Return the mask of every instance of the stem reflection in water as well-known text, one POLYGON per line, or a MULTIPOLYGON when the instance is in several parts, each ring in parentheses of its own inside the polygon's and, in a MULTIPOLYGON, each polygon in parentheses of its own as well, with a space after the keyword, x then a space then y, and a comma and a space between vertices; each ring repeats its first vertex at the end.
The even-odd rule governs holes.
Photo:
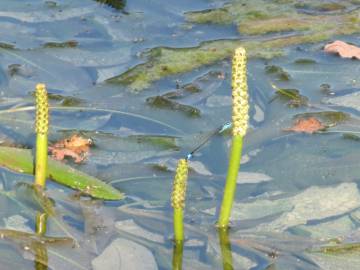
POLYGON ((226 270, 233 270, 233 261, 232 257, 231 244, 229 240, 229 230, 226 228, 218 228, 219 241, 222 255, 223 269, 226 270))
POLYGON ((175 242, 173 248, 172 269, 175 270, 182 270, 182 266, 183 250, 183 241, 179 242, 175 242))

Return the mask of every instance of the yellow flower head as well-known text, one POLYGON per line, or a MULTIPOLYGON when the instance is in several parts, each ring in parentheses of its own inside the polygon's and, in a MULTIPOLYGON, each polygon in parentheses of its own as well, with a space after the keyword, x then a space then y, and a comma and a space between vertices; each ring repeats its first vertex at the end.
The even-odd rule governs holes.
POLYGON ((183 159, 180 159, 178 163, 174 180, 173 185, 173 189, 171 199, 171 203, 173 208, 178 209, 184 209, 185 205, 186 191, 187 182, 188 174, 188 164, 187 160, 183 159))
POLYGON ((246 66, 247 62, 246 56, 246 52, 244 48, 240 47, 235 50, 235 52, 232 63, 232 87, 233 109, 232 115, 233 129, 233 136, 245 136, 247 130, 249 117, 248 113, 249 109, 248 97, 247 74, 247 70, 246 66))
POLYGON ((36 132, 42 134, 46 134, 48 131, 49 118, 48 113, 48 99, 47 92, 45 84, 40 83, 36 85, 35 97, 36 95, 36 118, 35 122, 36 122, 35 126, 36 132))

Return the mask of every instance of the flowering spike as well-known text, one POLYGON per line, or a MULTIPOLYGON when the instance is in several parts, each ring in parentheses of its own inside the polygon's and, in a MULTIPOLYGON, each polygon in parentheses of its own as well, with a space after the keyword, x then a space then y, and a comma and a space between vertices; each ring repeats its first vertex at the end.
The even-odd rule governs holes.
POLYGON ((47 134, 48 132, 49 119, 48 112, 49 111, 48 104, 48 99, 47 92, 45 84, 40 83, 36 85, 35 97, 36 95, 36 123, 35 125, 36 133, 43 134, 47 134))
POLYGON ((233 128, 233 136, 245 136, 248 125, 249 116, 248 115, 249 108, 248 97, 248 88, 247 83, 246 64, 247 66, 246 52, 244 48, 240 47, 235 50, 235 52, 232 63, 232 86, 233 108, 232 116, 233 128))
POLYGON ((171 200, 172 207, 175 209, 184 209, 185 205, 186 190, 188 174, 188 163, 186 159, 180 159, 178 163, 174 180, 173 185, 173 190, 171 200))

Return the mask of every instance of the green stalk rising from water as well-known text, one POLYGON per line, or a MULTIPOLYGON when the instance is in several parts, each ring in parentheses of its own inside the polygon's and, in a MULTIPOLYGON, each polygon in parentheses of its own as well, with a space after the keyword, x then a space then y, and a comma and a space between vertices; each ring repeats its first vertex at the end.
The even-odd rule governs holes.
POLYGON ((235 50, 232 65, 232 97, 233 101, 232 118, 233 128, 232 132, 233 134, 231 151, 225 187, 223 197, 218 224, 219 228, 226 228, 228 227, 231 211, 236 190, 236 185, 238 173, 240 166, 240 162, 241 158, 243 137, 245 136, 248 124, 249 115, 248 114, 249 109, 248 98, 248 91, 246 69, 246 53, 245 49, 240 47, 235 50))
POLYGON ((173 222, 174 224, 174 237, 175 243, 182 243, 184 238, 183 225, 183 211, 185 206, 186 190, 188 174, 188 161, 185 159, 180 159, 178 163, 174 180, 173 185, 173 190, 171 199, 171 203, 174 210, 173 222))
POLYGON ((47 173, 48 153, 48 135, 49 115, 47 90, 46 89, 45 84, 37 84, 35 93, 36 99, 36 121, 35 125, 36 133, 36 148, 35 171, 35 184, 44 188, 45 186, 47 173))

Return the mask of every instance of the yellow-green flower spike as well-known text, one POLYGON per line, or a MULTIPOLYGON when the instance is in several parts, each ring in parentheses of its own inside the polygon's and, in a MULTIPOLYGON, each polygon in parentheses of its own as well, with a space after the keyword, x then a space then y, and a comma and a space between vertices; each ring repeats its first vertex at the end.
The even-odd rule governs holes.
POLYGON ((36 133, 43 134, 47 134, 48 132, 49 119, 48 112, 49 111, 48 104, 48 97, 46 88, 45 84, 40 83, 36 85, 35 97, 36 95, 36 121, 35 125, 36 133))
POLYGON ((36 117, 35 121, 36 137, 36 146, 35 169, 35 184, 45 189, 46 178, 47 174, 48 158, 48 134, 49 116, 48 99, 47 92, 45 84, 38 83, 36 86, 35 94, 36 98, 36 117))
POLYGON ((183 159, 180 159, 178 163, 174 180, 173 184, 173 188, 171 200, 172 207, 175 209, 184 209, 185 205, 186 191, 187 182, 188 174, 188 164, 187 160, 183 159))
POLYGON ((245 136, 247 130, 249 117, 248 114, 249 109, 248 96, 247 73, 247 63, 246 52, 244 48, 240 47, 235 50, 235 52, 232 63, 232 87, 233 109, 232 113, 233 133, 234 136, 245 136))
POLYGON ((248 96, 246 57, 246 52, 244 48, 237 48, 233 57, 232 70, 232 89, 233 111, 232 110, 233 135, 228 169, 221 208, 218 223, 219 228, 228 228, 233 202, 235 197, 238 172, 240 168, 240 163, 242 151, 243 138, 245 135, 247 130, 249 117, 248 114, 249 109, 248 96))

